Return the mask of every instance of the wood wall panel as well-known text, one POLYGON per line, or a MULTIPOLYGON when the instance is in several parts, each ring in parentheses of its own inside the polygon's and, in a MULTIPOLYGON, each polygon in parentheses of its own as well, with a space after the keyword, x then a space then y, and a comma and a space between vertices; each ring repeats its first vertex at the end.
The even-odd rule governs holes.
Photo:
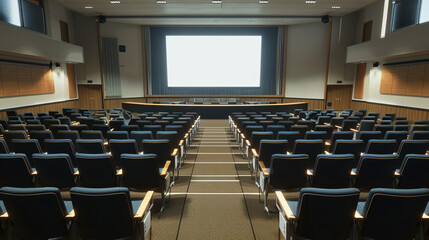
POLYGON ((29 95, 34 94, 36 89, 34 88, 33 83, 31 76, 31 68, 27 66, 17 66, 17 75, 19 87, 19 95, 29 95))
POLYGON ((331 102, 332 106, 326 108, 333 109, 334 109, 338 111, 342 111, 346 109, 350 109, 351 102, 353 89, 353 85, 328 85, 327 102, 331 102))
POLYGON ((380 87, 380 93, 383 94, 391 94, 392 92, 392 83, 393 79, 392 68, 388 68, 386 67, 382 69, 382 75, 380 87))
POLYGON ((397 113, 397 116, 406 116, 408 120, 414 121, 417 120, 424 120, 429 119, 429 110, 420 109, 404 107, 395 106, 383 104, 363 102, 364 101, 352 101, 351 105, 351 109, 355 110, 353 111, 357 111, 360 109, 365 109, 369 111, 367 112, 378 112, 382 115, 379 115, 384 117, 385 113, 389 113, 393 112, 397 113))
POLYGON ((7 97, 20 95, 19 90, 18 76, 17 71, 17 67, 13 65, 2 64, 1 66, 1 70, 3 86, 3 92, 4 92, 3 96, 7 97))
POLYGON ((116 108, 122 108, 122 103, 125 102, 134 102, 145 103, 146 101, 146 99, 144 98, 125 98, 121 99, 105 99, 104 101, 104 105, 105 109, 109 109, 110 110, 116 108))
POLYGON ((325 104, 325 100, 323 99, 309 99, 291 98, 287 98, 283 99, 284 104, 285 103, 300 102, 307 102, 308 104, 308 109, 324 109, 325 104))
POLYGON ((44 72, 44 76, 45 92, 43 93, 54 93, 55 91, 55 86, 53 77, 52 72, 53 71, 46 71, 48 72, 44 72))
POLYGON ((1 64, 0 66, 0 97, 3 97, 4 96, 3 87, 2 77, 1 70, 1 64))
MULTIPOLYGON (((39 112, 46 112, 46 113, 51 110, 62 112, 62 108, 79 108, 78 101, 76 100, 71 100, 69 101, 61 102, 46 104, 39 105, 26 107, 15 108, 14 110, 15 110, 20 114, 24 113, 25 112, 33 112, 35 115, 39 112)), ((6 111, 0 111, 0 119, 7 119, 6 111)))
POLYGON ((358 99, 362 99, 363 97, 364 89, 364 85, 366 73, 366 68, 367 64, 365 63, 361 63, 357 65, 356 72, 355 85, 354 94, 354 98, 358 99))
POLYGON ((403 95, 405 95, 407 87, 408 67, 409 66, 401 66, 397 67, 394 67, 393 69, 392 88, 392 94, 403 95))
POLYGON ((66 65, 67 69, 68 87, 69 89, 69 98, 77 98, 77 86, 76 82, 75 69, 73 64, 68 64, 66 65))
POLYGON ((422 96, 429 96, 429 64, 426 64, 425 67, 425 73, 423 87, 422 92, 422 96))
POLYGON ((95 109, 99 109, 103 108, 103 100, 102 96, 101 85, 78 85, 79 99, 78 104, 79 108, 95 109))
POLYGON ((409 67, 407 82, 406 91, 405 95, 408 95, 421 96, 422 94, 423 85, 425 73, 425 65, 414 65, 409 67))

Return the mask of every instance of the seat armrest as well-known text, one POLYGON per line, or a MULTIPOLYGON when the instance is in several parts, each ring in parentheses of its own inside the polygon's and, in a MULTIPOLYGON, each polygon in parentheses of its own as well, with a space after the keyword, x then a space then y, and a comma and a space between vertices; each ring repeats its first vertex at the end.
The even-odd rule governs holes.
POLYGON ((336 128, 341 129, 342 127, 338 125, 335 125, 336 128))
POLYGON ((154 191, 148 191, 145 196, 137 211, 138 212, 134 215, 134 219, 142 219, 146 210, 150 207, 154 193, 154 191))
MULTIPOLYGON (((425 213, 423 213, 422 218, 422 220, 427 220, 425 221, 429 220, 429 216, 425 213)), ((1 216, 0 215, 0 217, 1 217, 1 216)))
POLYGON ((79 176, 80 172, 79 174, 79 170, 78 170, 72 174, 75 176, 79 176))
POLYGON ((37 176, 38 172, 37 174, 37 170, 36 170, 30 174, 33 176, 37 176))
POLYGON ((165 176, 167 174, 169 167, 171 163, 171 161, 166 161, 166 162, 163 169, 162 170, 160 174, 161 176, 165 176))
POLYGON ((180 139, 179 146, 183 146, 184 142, 183 138, 181 141, 180 139))
POLYGON ((360 132, 356 129, 351 128, 350 130, 357 133, 360 132))
POLYGON ((67 220, 71 220, 75 218, 75 212, 73 209, 72 211, 65 216, 65 217, 67 220))
POLYGON ((174 157, 176 156, 178 152, 178 148, 175 148, 172 153, 171 156, 174 157))
POLYGON ((395 170, 394 175, 396 177, 401 176, 401 174, 395 170))
POLYGON ((110 144, 108 142, 104 142, 103 145, 106 146, 110 144))
POLYGON ((353 170, 352 169, 350 173, 352 177, 353 176, 357 176, 357 172, 356 172, 353 170))
POLYGON ((263 161, 259 161, 259 165, 263 174, 264 178, 265 177, 269 176, 269 174, 265 166, 263 161))
POLYGON ((249 141, 250 140, 247 140, 245 141, 246 145, 250 147, 251 145, 249 141))
POLYGON ((357 211, 356 210, 354 216, 355 220, 363 220, 364 219, 362 215, 357 211))
POLYGON ((186 133, 184 136, 185 139, 188 137, 189 133, 186 133))
POLYGON ((240 133, 240 135, 242 139, 246 139, 243 133, 240 133))
POLYGON ((277 199, 277 200, 281 209, 282 209, 285 214, 285 215, 288 220, 295 220, 296 218, 296 217, 293 213, 284 196, 282 192, 281 191, 277 191, 275 192, 277 199))
POLYGON ((118 170, 117 171, 116 176, 122 176, 123 175, 123 171, 124 170, 120 169, 118 170))
POLYGON ((306 170, 307 176, 313 176, 314 175, 312 170, 310 169, 308 169, 306 170))
POLYGON ((330 153, 329 152, 325 150, 324 153, 325 154, 332 154, 330 153))
POLYGON ((251 150, 253 155, 255 158, 259 158, 259 156, 257 152, 256 153, 256 149, 252 148, 251 150))
POLYGON ((328 146, 332 145, 331 144, 330 142, 326 141, 325 140, 325 145, 328 146))
POLYGON ((0 215, 0 219, 8 219, 8 217, 9 217, 7 212, 4 213, 0 215))

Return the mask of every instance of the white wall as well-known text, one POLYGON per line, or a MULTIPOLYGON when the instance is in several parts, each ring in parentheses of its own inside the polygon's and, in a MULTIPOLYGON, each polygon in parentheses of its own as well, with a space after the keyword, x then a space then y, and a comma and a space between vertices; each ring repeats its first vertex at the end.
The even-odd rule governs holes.
POLYGON ((16 53, 50 59, 61 64, 60 68, 54 67, 53 74, 55 93, 51 94, 47 94, 23 96, 14 97, 0 98, 0 109, 4 109, 25 106, 64 101, 69 100, 69 92, 66 66, 66 62, 83 62, 83 50, 81 47, 59 41, 60 37, 59 18, 69 23, 69 34, 72 41, 74 40, 73 25, 71 19, 72 11, 68 10, 62 6, 51 1, 45 1, 46 7, 47 36, 30 30, 0 22, 0 51, 16 53))
POLYGON ((406 59, 387 60, 392 56, 416 52, 420 51, 429 50, 429 46, 428 42, 429 36, 429 23, 416 26, 412 26, 395 32, 390 32, 390 20, 388 20, 386 38, 380 39, 381 27, 381 22, 384 4, 384 0, 380 0, 375 3, 359 11, 358 16, 356 32, 356 38, 357 42, 361 42, 362 38, 363 24, 371 19, 373 20, 372 41, 362 43, 349 48, 357 48, 352 51, 348 50, 347 61, 353 62, 349 59, 361 59, 367 62, 367 66, 364 90, 364 95, 363 99, 356 99, 370 102, 409 107, 413 107, 429 109, 429 97, 404 96, 387 94, 380 94, 380 88, 382 64, 391 61, 399 61, 428 58, 429 56, 421 57, 409 57, 406 59), (381 63, 380 67, 374 68, 373 61, 378 61, 381 63))
POLYGON ((98 49, 97 28, 96 21, 95 17, 88 17, 81 15, 75 12, 73 15, 74 22, 75 40, 76 43, 84 48, 84 54, 85 64, 79 64, 75 67, 77 82, 79 84, 89 84, 87 80, 93 80, 92 84, 101 84, 101 80, 98 49))
POLYGON ((285 96, 292 98, 302 98, 323 99, 324 94, 328 41, 329 29, 329 24, 325 24, 320 22, 321 23, 314 23, 294 25, 288 26, 287 43, 286 74, 285 96))
POLYGON ((120 76, 121 82, 122 96, 123 98, 132 97, 143 97, 144 93, 143 88, 143 82, 142 49, 142 34, 140 25, 106 22, 105 24, 101 24, 101 37, 115 38, 118 39, 118 45, 126 45, 126 52, 119 52, 120 76))

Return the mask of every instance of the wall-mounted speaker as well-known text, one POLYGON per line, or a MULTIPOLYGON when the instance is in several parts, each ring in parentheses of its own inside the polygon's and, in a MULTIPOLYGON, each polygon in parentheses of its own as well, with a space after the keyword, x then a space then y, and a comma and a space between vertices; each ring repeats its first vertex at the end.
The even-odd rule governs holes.
POLYGON ((379 62, 374 62, 373 65, 373 67, 378 67, 379 66, 379 62))
POLYGON ((324 23, 328 23, 329 21, 329 15, 325 15, 321 17, 321 21, 324 23))
POLYGON ((105 23, 106 21, 106 17, 103 15, 99 15, 97 18, 100 24, 101 23, 105 23))

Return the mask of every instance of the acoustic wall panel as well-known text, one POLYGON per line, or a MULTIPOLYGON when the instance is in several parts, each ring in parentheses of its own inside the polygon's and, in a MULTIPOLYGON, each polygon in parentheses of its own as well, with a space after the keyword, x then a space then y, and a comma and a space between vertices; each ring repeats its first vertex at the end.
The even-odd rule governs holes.
POLYGON ((364 88, 365 77, 366 69, 367 64, 365 63, 360 63, 362 64, 358 64, 356 70, 356 76, 354 94, 354 98, 358 99, 362 99, 363 98, 364 88))
POLYGON ((414 65, 391 66, 382 68, 382 74, 380 88, 380 93, 383 94, 408 95, 409 96, 429 96, 429 64, 412 64, 414 65))
POLYGON ((1 64, 2 79, 3 85, 4 96, 8 97, 9 96, 15 96, 19 95, 19 86, 17 72, 16 66, 12 65, 1 64))
POLYGON ((425 73, 425 65, 411 65, 413 66, 409 66, 407 82, 406 91, 405 95, 420 96, 422 95, 423 85, 425 73))
POLYGON ((429 96, 429 64, 425 64, 425 73, 423 83, 422 96, 429 96))
POLYGON ((391 94, 392 92, 392 81, 393 79, 392 68, 383 68, 382 71, 382 76, 380 86, 380 93, 383 94, 391 94))
POLYGON ((397 67, 393 68, 392 88, 392 94, 403 95, 405 95, 406 91, 407 83, 408 70, 408 66, 399 66, 401 67, 397 67))
POLYGON ((19 95, 29 95, 34 94, 37 89, 34 88, 31 76, 31 68, 28 66, 17 66, 17 75, 19 87, 19 95))

